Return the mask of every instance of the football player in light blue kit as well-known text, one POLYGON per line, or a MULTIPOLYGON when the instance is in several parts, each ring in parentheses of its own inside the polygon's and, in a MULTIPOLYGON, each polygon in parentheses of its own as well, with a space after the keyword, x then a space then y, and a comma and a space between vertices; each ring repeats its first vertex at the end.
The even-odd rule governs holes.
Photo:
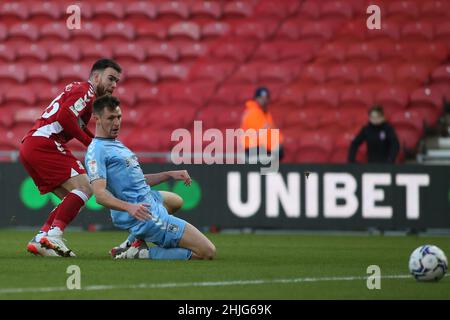
MULTIPOLYGON (((121 116, 120 101, 115 97, 106 95, 96 99, 93 105, 93 115, 96 122, 96 130, 95 137, 88 148, 85 160, 87 170, 97 203, 111 209, 111 214, 114 225, 119 228, 128 230, 132 236, 137 239, 129 249, 117 255, 116 259, 148 258, 166 260, 212 259, 215 255, 215 245, 194 226, 181 219, 169 214, 163 203, 162 199, 157 197, 152 191, 149 184, 156 184, 170 178, 172 172, 166 172, 145 176, 134 153, 116 139, 120 130, 121 116), (155 246, 147 247, 146 242, 153 242, 155 246)), ((180 176, 185 179, 185 183, 190 184, 190 178, 186 171, 180 176)))

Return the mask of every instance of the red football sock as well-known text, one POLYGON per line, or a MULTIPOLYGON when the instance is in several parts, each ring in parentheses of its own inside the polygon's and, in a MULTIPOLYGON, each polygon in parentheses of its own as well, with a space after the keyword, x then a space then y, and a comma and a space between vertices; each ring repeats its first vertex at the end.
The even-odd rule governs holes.
POLYGON ((60 204, 56 207, 55 212, 56 212, 54 220, 51 227, 58 227, 62 232, 68 224, 75 218, 80 210, 84 205, 88 198, 84 193, 78 190, 73 190, 66 196, 60 204))
POLYGON ((46 221, 42 227, 41 227, 40 231, 45 232, 47 233, 52 225, 55 217, 56 215, 56 211, 57 207, 55 207, 50 213, 46 221))

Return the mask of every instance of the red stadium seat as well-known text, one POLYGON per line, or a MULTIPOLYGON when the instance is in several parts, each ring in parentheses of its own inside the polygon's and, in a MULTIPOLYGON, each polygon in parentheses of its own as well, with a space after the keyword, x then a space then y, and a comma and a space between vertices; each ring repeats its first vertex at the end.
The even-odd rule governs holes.
POLYGON ((15 105, 13 106, 22 107, 28 107, 33 106, 33 105, 36 100, 36 96, 35 98, 34 92, 30 91, 24 90, 22 86, 10 86, 6 92, 4 94, 4 103, 10 106, 15 105))
POLYGON ((448 21, 441 24, 436 25, 435 37, 435 41, 439 41, 442 42, 447 45, 447 48, 450 48, 450 22, 448 21))
POLYGON ((235 64, 230 62, 200 62, 191 68, 189 76, 190 81, 205 81, 203 80, 212 81, 215 83, 221 82, 231 75, 235 68, 235 64))
POLYGON ((197 41, 201 38, 201 30, 199 25, 195 23, 191 22, 187 22, 183 21, 184 22, 179 22, 172 25, 170 27, 168 31, 168 36, 173 39, 176 38, 185 38, 197 41))
POLYGON ((423 3, 420 10, 420 16, 423 17, 429 17, 433 18, 440 17, 446 18, 448 12, 450 8, 449 7, 448 1, 442 0, 436 0, 432 1, 427 1, 423 2, 423 3))
POLYGON ((14 61, 16 58, 16 53, 14 49, 15 48, 11 48, 8 46, 3 45, 5 44, 0 44, 0 61, 9 63, 10 62, 14 61))
POLYGON ((220 41, 210 49, 212 57, 225 61, 229 60, 241 63, 247 60, 251 54, 255 51, 256 46, 256 42, 251 41, 233 40, 227 40, 223 41, 220 41))
POLYGON ((387 13, 389 16, 393 16, 398 19, 402 18, 405 20, 413 20, 417 18, 419 13, 419 10, 416 4, 413 2, 405 0, 401 0, 397 1, 389 2, 387 6, 387 13))
POLYGON ((124 71, 127 81, 137 85, 147 86, 158 81, 158 75, 157 70, 153 67, 149 65, 145 64, 134 64, 127 67, 124 71))
POLYGON ((82 39, 89 39, 93 41, 99 41, 103 36, 103 27, 99 24, 95 22, 91 22, 87 21, 89 22, 83 22, 82 27, 83 28, 71 30, 72 38, 73 39, 81 40, 82 39))
POLYGON ((279 40, 298 40, 301 36, 301 30, 305 22, 301 20, 300 21, 298 17, 295 17, 284 21, 277 31, 276 39, 279 40))
POLYGON ((67 41, 70 37, 70 32, 65 24, 66 23, 57 22, 53 22, 44 25, 41 27, 40 32, 41 39, 57 39, 61 41, 67 41))
POLYGON ((16 24, 11 27, 9 31, 9 35, 10 37, 21 38, 31 41, 36 41, 40 36, 38 28, 35 25, 26 22, 22 23, 16 24))
MULTIPOLYGON (((348 155, 350 146, 356 134, 352 132, 345 132, 342 134, 337 136, 334 141, 334 145, 329 161, 332 163, 348 163, 348 155)), ((359 163, 363 163, 367 162, 366 158, 367 148, 366 142, 359 147, 356 157, 356 161, 359 163)))
POLYGON ((113 48, 114 52, 114 58, 120 63, 124 63, 124 61, 131 63, 141 62, 145 60, 147 57, 147 55, 145 51, 142 47, 138 46, 134 43, 129 43, 127 44, 118 46, 113 48))
POLYGON ((203 40, 210 38, 221 37, 223 37, 230 34, 231 32, 231 28, 230 24, 224 22, 218 21, 213 21, 215 22, 208 23, 204 25, 203 26, 201 31, 203 40))
POLYGON ((16 111, 14 115, 14 121, 16 125, 19 124, 23 124, 27 125, 32 126, 36 119, 40 118, 43 112, 44 111, 40 108, 32 108, 29 107, 25 108, 21 108, 17 110, 16 111))
POLYGON ((27 132, 30 128, 28 125, 22 125, 20 126, 16 126, 10 129, 0 132, 1 133, 3 138, 0 141, 0 148, 4 150, 18 150, 20 146, 22 138, 27 132))
POLYGON ((346 55, 346 59, 353 64, 357 64, 362 67, 366 65, 374 62, 378 60, 378 49, 375 44, 364 42, 359 43, 355 43, 349 46, 346 55))
POLYGON ((144 20, 144 21, 135 25, 135 31, 138 38, 146 40, 149 39, 156 39, 158 40, 167 39, 168 25, 158 20, 154 21, 150 20, 144 20))
POLYGON ((12 64, 5 65, 0 64, 0 81, 3 85, 19 83, 23 83, 26 79, 26 73, 24 67, 20 65, 12 64))
POLYGON ((6 39, 8 35, 7 29, 4 25, 0 25, 0 40, 2 41, 6 39))
POLYGON ((110 40, 110 41, 114 40, 121 41, 129 41, 134 39, 135 35, 134 26, 128 23, 119 22, 115 22, 107 25, 104 29, 103 34, 104 38, 110 40))
POLYGON ((337 33, 335 37, 336 40, 344 42, 351 42, 355 43, 364 41, 367 35, 367 28, 361 28, 361 24, 360 19, 356 19, 358 20, 353 20, 349 21, 344 25, 343 25, 337 33))
POLYGON ((70 43, 64 43, 59 46, 54 47, 50 52, 50 56, 53 63, 59 62, 72 63, 76 62, 80 60, 81 56, 80 48, 77 46, 70 43))
POLYGON ((40 63, 47 60, 48 58, 48 53, 45 47, 39 45, 39 44, 32 43, 27 45, 19 46, 16 50, 16 62, 19 63, 40 63))
POLYGON ((303 19, 305 18, 310 19, 315 19, 319 18, 320 14, 320 5, 317 1, 311 0, 307 1, 304 1, 301 6, 297 15, 298 18, 303 19))
POLYGON ((324 64, 323 63, 327 64, 330 63, 343 62, 346 56, 347 50, 347 43, 343 42, 329 42, 322 47, 318 53, 317 56, 316 62, 324 64))
POLYGON ((426 23, 419 21, 414 21, 416 22, 411 22, 404 25, 401 29, 401 37, 403 41, 410 41, 423 40, 430 41, 433 37, 433 27, 430 23, 426 23))
POLYGON ((345 109, 355 113, 360 112, 365 113, 368 109, 373 103, 373 93, 369 89, 362 86, 352 86, 343 88, 340 99, 339 107, 341 110, 345 109))
POLYGON ((223 9, 223 18, 229 19, 232 18, 247 18, 251 16, 253 12, 253 8, 251 4, 247 1, 227 1, 224 6, 223 9))
POLYGON ((0 137, 2 137, 2 139, 0 139, 0 144, 3 139, 4 135, 5 137, 6 131, 2 128, 11 128, 14 123, 14 114, 16 110, 15 106, 5 106, 0 109, 2 114, 0 118, 0 137))
POLYGON ((10 20, 16 22, 23 20, 21 21, 28 19, 29 15, 29 11, 27 6, 25 3, 19 2, 7 2, 0 5, 0 15, 2 22, 10 20))
POLYGON ((178 1, 163 1, 158 3, 157 9, 159 18, 164 17, 168 18, 169 17, 174 17, 174 19, 186 19, 189 17, 190 13, 188 5, 184 2, 178 1))
POLYGON ((330 19, 323 19, 321 20, 315 20, 305 24, 301 31, 301 38, 306 39, 310 38, 315 39, 330 40, 342 22, 330 19))
POLYGON ((321 118, 323 114, 322 110, 310 108, 311 109, 299 109, 301 108, 289 111, 284 120, 284 126, 287 127, 297 126, 302 128, 302 130, 314 130, 318 128, 320 124, 321 118))
POLYGON ((311 88, 305 95, 305 108, 312 108, 326 110, 337 106, 339 101, 338 96, 338 92, 333 88, 329 86, 323 85, 325 86, 319 86, 311 88))
POLYGON ((326 69, 323 65, 317 64, 309 64, 305 66, 305 68, 301 71, 300 76, 300 80, 302 83, 315 84, 320 84, 325 82, 326 76, 326 69))
POLYGON ((164 105, 168 103, 169 96, 169 92, 161 85, 156 86, 144 86, 140 88, 141 89, 136 91, 137 99, 137 103, 142 106, 145 106, 149 108, 153 106, 164 105))
POLYGON ((407 149, 414 150, 416 147, 419 140, 423 134, 423 119, 418 113, 411 111, 404 111, 392 115, 391 120, 397 134, 400 144, 407 149))
POLYGON ((179 59, 183 61, 190 60, 192 60, 191 59, 195 61, 205 56, 208 52, 208 46, 202 42, 189 42, 187 43, 181 43, 177 45, 178 55, 179 53, 179 59))
POLYGON ((415 63, 406 63, 399 66, 397 70, 396 76, 396 80, 405 85, 408 85, 412 87, 415 87, 428 81, 429 76, 429 72, 428 68, 424 65, 415 63))
POLYGON ((393 113, 398 110, 402 110, 406 108, 408 101, 408 92, 403 87, 395 86, 388 86, 381 90, 375 97, 375 102, 382 106, 386 115, 389 115, 393 113))
POLYGON ((242 86, 239 84, 235 84, 231 83, 229 84, 222 84, 215 94, 213 94, 209 101, 209 105, 218 105, 233 106, 237 106, 239 105, 238 98, 238 93, 242 86))
POLYGON ((450 84, 450 64, 448 63, 446 64, 444 64, 436 68, 432 73, 431 77, 433 82, 441 83, 445 83, 450 84))
POLYGON ((154 63, 158 61, 165 62, 173 62, 177 60, 179 56, 178 53, 177 47, 173 44, 169 42, 155 42, 154 44, 147 47, 147 53, 150 60, 154 63))
POLYGON ((277 22, 271 19, 245 19, 247 20, 237 22, 233 24, 233 34, 237 37, 242 39, 265 40, 269 38, 273 35, 276 30, 277 26, 277 22))
POLYGON ((270 0, 263 0, 256 6, 255 11, 255 16, 262 17, 271 17, 275 19, 283 19, 294 14, 298 11, 300 6, 300 2, 295 0, 286 1, 278 2, 270 0))
MULTIPOLYGON (((81 47, 81 54, 83 58, 84 61, 91 63, 94 61, 103 57, 112 57, 113 55, 113 51, 111 47, 107 45, 103 44, 99 42, 95 42, 90 45, 84 46, 81 47)), ((115 49, 121 52, 125 50, 126 51, 128 47, 129 46, 119 46, 115 47, 115 49)), ((117 57, 119 59, 123 56, 119 54, 117 57)), ((119 63, 121 62, 120 60, 119 63)))
POLYGON ((217 115, 215 125, 220 129, 235 129, 240 128, 240 125, 243 113, 243 109, 238 107, 237 108, 229 107, 226 110, 224 106, 216 105, 218 106, 214 106, 216 115, 217 115), (223 112, 224 109, 227 112, 223 112))
POLYGON ((393 83, 395 78, 394 71, 394 65, 387 63, 375 63, 377 64, 372 64, 367 67, 362 69, 361 76, 361 82, 368 84, 380 84, 393 83))
POLYGON ((93 19, 99 22, 119 21, 122 20, 125 14, 124 8, 122 4, 117 2, 108 1, 104 3, 100 3, 94 6, 93 7, 93 19))
POLYGON ((260 68, 258 75, 258 81, 259 83, 267 85, 271 83, 274 84, 286 84, 290 82, 298 76, 299 69, 299 65, 295 63, 291 64, 292 63, 286 63, 282 64, 278 63, 274 63, 272 64, 268 64, 267 66, 260 68))
POLYGON ((377 29, 367 30, 367 37, 372 40, 377 40, 381 41, 386 40, 398 40, 400 37, 400 24, 396 21, 387 18, 385 19, 384 19, 381 25, 381 29, 377 29))
POLYGON ((135 2, 127 3, 124 13, 125 15, 125 20, 129 22, 129 23, 133 23, 138 22, 143 20, 154 19, 157 17, 157 8, 155 4, 151 2, 141 1, 137 1, 135 2))
POLYGON ((359 72, 357 68, 352 64, 348 63, 349 64, 338 64, 332 67, 328 70, 327 77, 327 82, 333 84, 346 84, 348 83, 353 84, 358 83, 359 79, 359 72))
POLYGON ((45 19, 49 21, 52 20, 57 20, 61 18, 62 14, 65 10, 59 4, 50 2, 40 2, 36 3, 32 2, 34 3, 30 3, 29 9, 30 19, 34 22, 36 22, 36 19, 40 17, 47 18, 45 19))
POLYGON ((64 89, 64 86, 60 86, 47 83, 43 83, 38 87, 33 90, 37 101, 35 102, 36 106, 43 108, 47 107, 51 101, 55 99, 58 95, 62 93, 64 89))
POLYGON ((321 18, 323 17, 338 18, 348 19, 352 17, 353 14, 351 5, 348 2, 344 1, 327 1, 320 4, 320 14, 321 18))
POLYGON ((283 90, 278 99, 278 103, 281 105, 293 105, 297 108, 299 108, 304 104, 305 98, 305 92, 302 91, 295 87, 290 87, 283 90))
POLYGON ((115 89, 114 94, 115 95, 120 99, 121 103, 122 106, 123 104, 126 108, 130 107, 131 108, 135 107, 135 104, 137 99, 135 91, 133 90, 134 86, 119 84, 119 86, 115 89))
POLYGON ((60 82, 67 83, 69 83, 75 81, 85 81, 89 78, 90 70, 91 69, 89 65, 85 64, 70 64, 62 68, 59 69, 60 82))
POLYGON ((230 77, 230 81, 235 83, 244 84, 256 84, 258 80, 258 77, 260 70, 267 66, 265 65, 266 64, 254 62, 256 63, 243 64, 238 68, 234 74, 230 77))
POLYGON ((162 81, 181 81, 186 80, 189 74, 190 68, 188 65, 184 64, 174 64, 170 63, 170 64, 159 65, 158 68, 159 80, 162 81))
POLYGON ((36 86, 41 86, 42 82, 54 84, 58 82, 59 76, 59 71, 54 65, 50 64, 34 64, 27 69, 27 80, 31 82, 36 86))
POLYGON ((192 18, 205 17, 210 18, 215 20, 220 18, 222 15, 222 7, 219 2, 209 1, 194 1, 190 7, 191 16, 192 18))
POLYGON ((178 105, 182 108, 186 106, 200 107, 204 106, 213 93, 215 88, 214 84, 209 83, 200 83, 185 85, 187 84, 174 84, 167 87, 169 91, 169 104, 178 105))
POLYGON ((440 114, 442 114, 444 109, 443 102, 440 92, 438 92, 432 88, 420 88, 413 91, 410 96, 410 100, 409 109, 414 110, 423 114, 428 125, 433 126, 436 122, 440 114))
POLYGON ((416 50, 414 50, 414 60, 423 64, 437 62, 441 63, 445 61, 450 51, 450 49, 448 50, 444 44, 438 42, 434 43, 428 43, 418 46, 416 50))
POLYGON ((296 155, 296 160, 301 163, 326 163, 329 159, 332 149, 332 142, 331 138, 327 135, 314 132, 304 132, 300 138, 297 156, 296 155))
POLYGON ((285 41, 280 41, 266 42, 261 44, 256 53, 252 56, 252 60, 261 59, 269 60, 273 61, 286 60, 294 60, 300 63, 307 62, 312 60, 314 54, 317 50, 319 46, 316 42, 308 41, 285 41))

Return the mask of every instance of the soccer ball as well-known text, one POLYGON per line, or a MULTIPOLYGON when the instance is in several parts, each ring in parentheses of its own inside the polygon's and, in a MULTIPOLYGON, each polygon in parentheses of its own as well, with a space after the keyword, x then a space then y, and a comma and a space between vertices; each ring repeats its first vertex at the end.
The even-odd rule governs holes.
POLYGON ((423 245, 414 250, 411 255, 409 261, 409 269, 411 273, 417 281, 439 281, 444 276, 447 271, 448 265, 448 261, 443 251, 436 246, 432 245, 423 245))

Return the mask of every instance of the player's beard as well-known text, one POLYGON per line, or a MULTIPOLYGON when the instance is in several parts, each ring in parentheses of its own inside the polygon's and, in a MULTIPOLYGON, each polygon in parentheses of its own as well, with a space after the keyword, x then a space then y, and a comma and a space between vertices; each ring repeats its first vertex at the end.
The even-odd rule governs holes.
POLYGON ((98 97, 102 96, 106 94, 110 95, 113 93, 111 92, 106 91, 105 86, 102 85, 104 84, 99 83, 97 86, 97 95, 98 97))

